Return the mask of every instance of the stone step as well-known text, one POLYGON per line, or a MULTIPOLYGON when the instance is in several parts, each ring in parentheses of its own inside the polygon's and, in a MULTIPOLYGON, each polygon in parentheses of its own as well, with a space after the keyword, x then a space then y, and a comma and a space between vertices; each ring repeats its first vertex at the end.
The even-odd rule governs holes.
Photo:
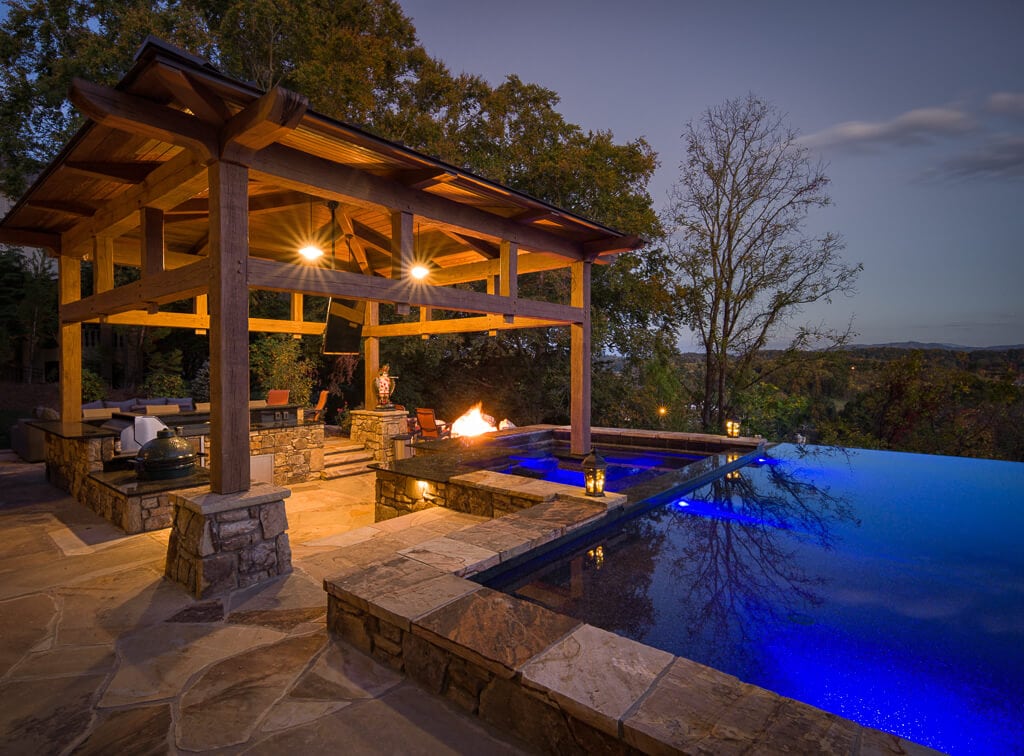
POLYGON ((322 471, 322 480, 332 480, 350 476, 366 474, 372 472, 367 466, 373 459, 369 458, 365 461, 355 462, 343 465, 327 467, 322 471))
POLYGON ((339 451, 325 449, 324 460, 325 467, 339 465, 353 462, 368 461, 373 461, 373 456, 364 449, 360 448, 351 450, 339 451))

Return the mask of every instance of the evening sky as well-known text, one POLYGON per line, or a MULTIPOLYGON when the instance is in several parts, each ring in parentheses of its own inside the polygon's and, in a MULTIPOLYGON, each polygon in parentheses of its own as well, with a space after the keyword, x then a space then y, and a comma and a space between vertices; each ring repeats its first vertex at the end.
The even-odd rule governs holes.
POLYGON ((816 212, 808 227, 816 233, 835 231, 846 239, 845 261, 864 263, 856 295, 806 310, 801 318, 842 328, 851 318, 860 343, 918 341, 983 346, 1024 342, 1024 2, 913 0, 826 2, 714 0, 705 2, 556 0, 400 0, 428 53, 444 61, 453 72, 477 73, 496 86, 510 73, 558 92, 562 115, 587 130, 611 130, 619 143, 643 136, 659 154, 660 166, 649 188, 658 212, 664 210, 683 155, 682 128, 707 108, 751 92, 772 101, 827 167, 834 206, 816 212))

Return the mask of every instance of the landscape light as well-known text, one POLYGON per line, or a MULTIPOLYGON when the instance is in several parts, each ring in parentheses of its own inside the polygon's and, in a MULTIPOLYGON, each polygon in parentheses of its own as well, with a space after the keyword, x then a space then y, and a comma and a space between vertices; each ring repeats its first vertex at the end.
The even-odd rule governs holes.
POLYGON ((592 450, 583 460, 582 465, 585 482, 585 495, 595 497, 604 497, 605 474, 607 467, 605 460, 592 450))

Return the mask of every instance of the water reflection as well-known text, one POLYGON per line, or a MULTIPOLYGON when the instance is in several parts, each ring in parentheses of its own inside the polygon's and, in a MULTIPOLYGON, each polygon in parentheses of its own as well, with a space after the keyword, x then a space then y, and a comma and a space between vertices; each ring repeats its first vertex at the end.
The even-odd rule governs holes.
MULTIPOLYGON (((789 465, 763 464, 730 474, 674 502, 656 508, 631 521, 614 533, 519 581, 515 594, 612 631, 746 677, 755 663, 755 639, 779 623, 808 621, 808 612, 823 601, 818 592, 826 578, 800 555, 809 547, 832 551, 837 523, 859 524, 848 501, 789 465)), ((817 449, 818 454, 841 455, 839 450, 817 449)))

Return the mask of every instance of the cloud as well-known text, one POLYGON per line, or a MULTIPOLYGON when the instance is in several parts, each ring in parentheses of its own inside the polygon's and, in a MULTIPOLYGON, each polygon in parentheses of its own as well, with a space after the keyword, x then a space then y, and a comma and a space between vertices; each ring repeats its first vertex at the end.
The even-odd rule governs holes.
POLYGON ((1024 117, 1024 93, 1002 92, 998 92, 990 95, 986 104, 987 111, 999 114, 1024 117))
POLYGON ((1017 178, 1024 177, 1024 135, 991 137, 975 149, 945 161, 940 167, 940 173, 951 177, 964 178, 982 177, 987 178, 1017 178))
POLYGON ((938 137, 958 136, 973 131, 977 126, 975 120, 962 110, 949 107, 937 107, 910 110, 888 121, 873 122, 863 121, 844 122, 819 132, 804 137, 799 141, 805 146, 819 148, 826 147, 852 149, 926 143, 938 137))

